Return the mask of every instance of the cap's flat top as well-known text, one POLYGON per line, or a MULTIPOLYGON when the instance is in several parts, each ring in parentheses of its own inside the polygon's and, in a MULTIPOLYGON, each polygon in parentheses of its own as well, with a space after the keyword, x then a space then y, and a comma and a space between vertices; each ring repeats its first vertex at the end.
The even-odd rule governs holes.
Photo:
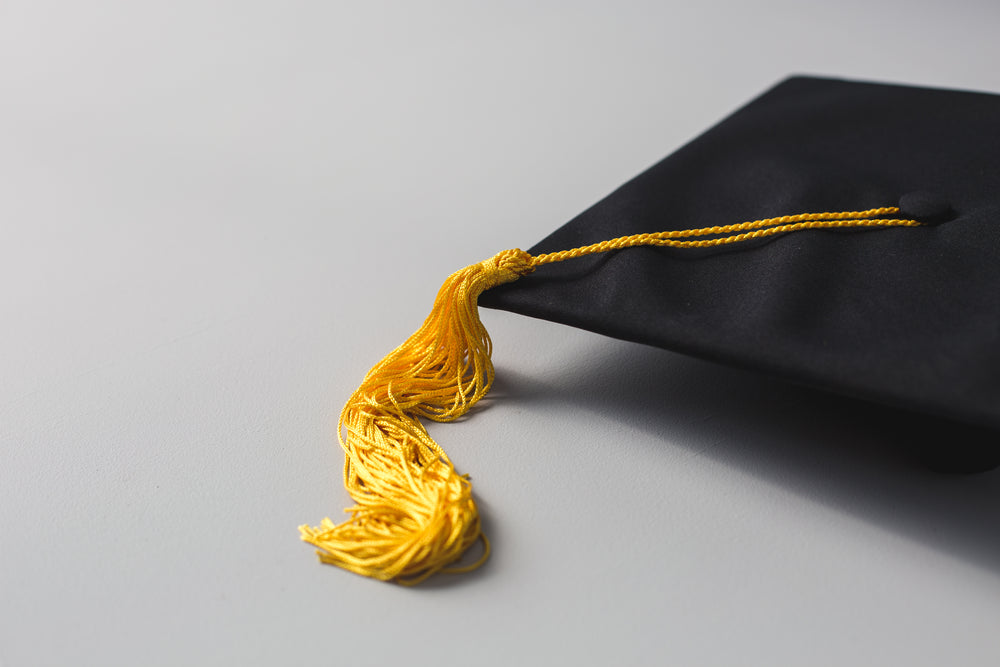
POLYGON ((636 233, 707 227, 796 213, 861 210, 904 203, 907 212, 944 222, 931 227, 852 232, 813 230, 713 251, 660 248, 632 249, 548 267, 486 296, 482 303, 744 367, 810 385, 932 414, 1000 429, 1000 154, 1000 96, 814 78, 798 77, 785 81, 605 198, 532 248, 531 252, 551 252, 636 233))
MULTIPOLYGON (((1000 7, 994 2, 840 2, 579 3, 161 2, 4 0, 0 5, 0 659, 1 667, 193 665, 465 666, 470 665, 997 665, 1000 610, 1000 475, 940 476, 907 459, 914 434, 875 408, 672 353, 510 313, 485 311, 499 374, 494 396, 467 420, 432 430, 462 472, 471 474, 495 551, 480 573, 409 591, 320 566, 295 530, 347 505, 332 428, 341 405, 369 367, 420 325, 445 274, 506 248, 529 245, 794 70, 1000 92, 1000 7)), ((870 180, 881 197, 903 186, 870 180)))

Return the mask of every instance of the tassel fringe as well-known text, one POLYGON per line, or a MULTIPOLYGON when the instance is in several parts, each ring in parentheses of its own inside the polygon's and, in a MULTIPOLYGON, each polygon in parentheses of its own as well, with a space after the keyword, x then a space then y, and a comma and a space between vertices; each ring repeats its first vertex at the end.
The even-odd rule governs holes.
POLYGON ((341 412, 337 436, 346 454, 343 483, 356 503, 347 522, 337 525, 325 518, 318 527, 300 526, 302 539, 317 547, 320 560, 369 577, 413 585, 453 563, 479 539, 485 544, 481 561, 451 571, 473 569, 488 557, 488 548, 467 476, 457 474, 449 458, 420 423, 419 416, 445 423, 459 418, 489 391, 494 379, 491 340, 478 314, 478 297, 487 289, 514 280, 534 270, 531 256, 516 248, 452 274, 440 289, 431 312, 419 330, 368 372, 359 388, 352 395, 341 412))

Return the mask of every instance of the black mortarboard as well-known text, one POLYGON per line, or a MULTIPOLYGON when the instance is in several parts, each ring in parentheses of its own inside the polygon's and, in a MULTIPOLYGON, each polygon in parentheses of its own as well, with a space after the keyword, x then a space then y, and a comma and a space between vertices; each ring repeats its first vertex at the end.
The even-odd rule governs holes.
POLYGON ((423 327, 370 372, 342 412, 340 438, 347 455, 345 483, 358 504, 347 523, 302 528, 303 538, 321 548, 321 559, 366 575, 410 583, 444 568, 482 535, 470 488, 416 418, 446 421, 460 416, 488 390, 493 378, 489 339, 476 314, 476 298, 483 304, 766 373, 787 380, 971 426, 994 444, 1000 421, 1000 96, 800 77, 784 81, 584 212, 527 251, 510 251, 451 275, 423 327), (594 245, 599 252, 551 264, 552 253, 594 245))
POLYGON ((483 295, 482 304, 759 371, 806 385, 1000 430, 1000 96, 816 78, 787 79, 620 188, 528 250, 535 255, 637 233, 703 227, 809 211, 839 211, 898 205, 903 216, 939 224, 925 227, 841 232, 822 230, 773 237, 760 247, 701 251, 667 248, 637 248, 555 264, 483 295))

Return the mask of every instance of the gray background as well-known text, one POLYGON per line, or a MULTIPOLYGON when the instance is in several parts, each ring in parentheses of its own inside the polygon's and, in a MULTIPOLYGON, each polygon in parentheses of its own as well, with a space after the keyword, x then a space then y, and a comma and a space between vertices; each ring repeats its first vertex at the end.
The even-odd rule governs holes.
POLYGON ((1000 472, 966 478, 936 475, 907 463, 890 444, 892 424, 858 420, 856 404, 673 355, 503 313, 486 311, 499 375, 495 396, 465 422, 431 428, 462 471, 471 473, 496 553, 482 571, 409 590, 320 566, 295 529, 347 506, 333 430, 338 409, 367 369, 420 324, 444 275, 506 247, 527 246, 789 73, 809 73, 1000 92, 1000 5, 991 1, 609 3, 61 2, 3 0, 0 14, 0 665, 355 665, 562 664, 996 665, 1000 659, 1000 472))

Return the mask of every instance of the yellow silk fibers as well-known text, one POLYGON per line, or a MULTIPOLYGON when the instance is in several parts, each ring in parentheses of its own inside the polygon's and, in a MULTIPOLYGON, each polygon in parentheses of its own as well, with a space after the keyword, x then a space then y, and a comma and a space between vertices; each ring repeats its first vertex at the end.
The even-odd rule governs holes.
POLYGON ((449 422, 462 416, 491 388, 494 377, 491 340, 479 317, 477 301, 482 291, 532 272, 531 256, 519 250, 511 250, 452 274, 440 289, 430 314, 418 331, 371 369, 341 411, 337 436, 346 454, 343 483, 356 503, 349 520, 338 526, 326 518, 319 527, 300 526, 302 538, 317 547, 320 560, 374 578, 413 585, 454 562, 478 539, 484 539, 483 561, 489 553, 467 477, 458 475, 446 454, 428 434, 417 417, 449 422))
POLYGON ((318 527, 300 526, 301 538, 317 547, 320 560, 366 576, 413 586, 436 572, 462 572, 477 568, 490 554, 467 477, 457 474, 447 455, 427 433, 418 417, 450 422, 462 416, 490 390, 494 377, 491 340, 478 315, 478 297, 486 290, 532 272, 538 266, 592 254, 641 246, 712 247, 810 229, 921 226, 920 221, 882 217, 901 212, 894 206, 859 211, 796 214, 729 225, 626 236, 568 250, 532 256, 520 250, 510 250, 451 274, 440 289, 431 312, 419 330, 370 370, 341 412, 337 437, 345 452, 344 485, 356 503, 347 521, 337 526, 327 517, 318 527), (448 568, 480 538, 484 543, 483 555, 469 566, 448 568))

